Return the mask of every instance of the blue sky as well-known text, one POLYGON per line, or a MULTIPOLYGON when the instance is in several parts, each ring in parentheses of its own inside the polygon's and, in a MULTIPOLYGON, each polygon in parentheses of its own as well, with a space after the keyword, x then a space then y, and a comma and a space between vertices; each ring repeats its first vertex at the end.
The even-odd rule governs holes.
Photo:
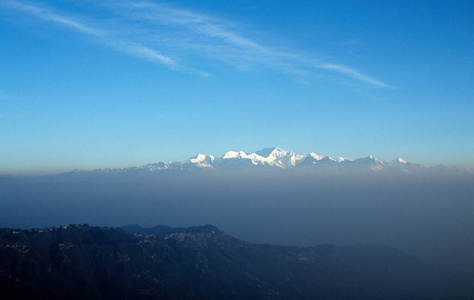
POLYGON ((356 158, 371 155, 383 160, 391 160, 399 156, 416 163, 474 166, 474 3, 470 1, 398 1, 389 4, 378 1, 360 1, 356 4, 342 1, 25 1, 1 0, 0 8, 0 174, 45 173, 81 169, 132 166, 161 161, 183 161, 197 153, 220 155, 229 150, 255 151, 267 147, 276 146, 303 154, 314 152, 323 155, 356 158))

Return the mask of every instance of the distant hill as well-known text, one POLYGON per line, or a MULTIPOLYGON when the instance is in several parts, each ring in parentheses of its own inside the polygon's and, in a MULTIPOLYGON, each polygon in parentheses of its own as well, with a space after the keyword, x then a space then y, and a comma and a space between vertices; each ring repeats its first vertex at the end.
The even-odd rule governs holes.
POLYGON ((253 244, 233 238, 211 225, 175 229, 165 226, 144 229, 136 225, 126 226, 121 229, 93 227, 86 225, 71 225, 67 227, 24 230, 0 229, 0 295, 2 299, 469 299, 474 293, 474 288, 468 280, 458 273, 439 268, 396 250, 382 246, 362 245, 339 247, 329 245, 307 248, 289 247, 253 244))

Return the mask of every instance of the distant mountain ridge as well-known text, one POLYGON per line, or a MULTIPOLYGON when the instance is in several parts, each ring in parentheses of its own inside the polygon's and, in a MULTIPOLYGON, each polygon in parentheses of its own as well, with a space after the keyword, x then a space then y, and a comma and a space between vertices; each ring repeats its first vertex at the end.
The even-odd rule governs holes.
POLYGON ((108 172, 113 171, 119 172, 143 170, 153 172, 167 170, 185 170, 208 169, 233 169, 264 168, 269 169, 273 168, 278 169, 325 169, 329 168, 336 169, 368 170, 377 172, 389 169, 402 169, 408 171, 418 169, 430 168, 419 164, 409 163, 400 157, 391 161, 382 161, 372 156, 352 160, 348 158, 324 156, 312 152, 307 155, 298 154, 292 151, 284 150, 278 147, 272 147, 249 153, 242 151, 229 151, 219 157, 212 155, 199 154, 190 158, 185 163, 177 162, 162 162, 147 164, 142 166, 113 169, 98 169, 94 171, 104 171, 108 172))

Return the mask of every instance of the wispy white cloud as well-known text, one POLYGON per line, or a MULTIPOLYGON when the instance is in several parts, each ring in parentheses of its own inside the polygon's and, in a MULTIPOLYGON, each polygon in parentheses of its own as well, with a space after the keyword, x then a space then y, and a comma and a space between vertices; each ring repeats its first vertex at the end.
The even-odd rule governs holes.
POLYGON ((317 69, 322 69, 345 75, 375 86, 386 88, 393 88, 392 86, 365 74, 343 65, 332 63, 320 63, 318 59, 296 54, 289 51, 281 51, 269 48, 228 28, 236 27, 227 21, 203 14, 181 9, 173 8, 168 5, 149 2, 139 2, 121 1, 122 8, 126 10, 126 14, 136 19, 145 20, 152 26, 158 23, 169 25, 179 26, 197 35, 203 35, 213 39, 219 39, 220 43, 216 46, 214 43, 207 41, 201 44, 198 39, 194 38, 194 45, 204 52, 233 64, 245 65, 250 62, 264 64, 298 73, 304 73, 308 66, 312 66, 317 69), (130 11, 135 12, 130 15, 130 11))
POLYGON ((155 62, 162 63, 168 66, 173 68, 177 68, 177 65, 174 60, 167 56, 163 55, 157 51, 138 43, 119 39, 114 40, 107 42, 112 46, 124 52, 140 57, 144 58, 150 61, 155 62))
POLYGON ((229 30, 225 28, 231 26, 228 22, 206 15, 180 9, 173 8, 167 5, 147 2, 135 3, 137 2, 125 2, 124 5, 127 9, 132 9, 139 10, 140 13, 134 16, 154 22, 159 22, 171 25, 179 25, 185 27, 189 30, 199 34, 214 38, 218 38, 227 43, 239 47, 266 53, 272 52, 258 43, 250 39, 229 30))
POLYGON ((135 42, 122 39, 113 35, 105 30, 93 27, 84 23, 84 21, 80 21, 55 12, 52 9, 29 3, 21 3, 9 0, 0 3, 2 5, 15 10, 26 13, 37 18, 56 23, 85 34, 100 38, 100 42, 105 44, 118 50, 124 52, 166 65, 169 67, 177 67, 176 63, 171 58, 161 54, 157 51, 135 42))
POLYGON ((79 31, 84 33, 99 36, 105 34, 98 30, 81 23, 60 15, 53 13, 50 9, 34 4, 23 3, 15 1, 6 0, 1 2, 0 1, 0 5, 4 6, 8 8, 23 12, 42 19, 52 21, 61 24, 79 31))
POLYGON ((297 51, 270 46, 258 41, 241 26, 226 20, 198 12, 177 8, 171 5, 147 1, 132 1, 128 0, 91 2, 98 9, 104 9, 108 19, 114 22, 94 19, 94 25, 77 16, 71 16, 37 4, 7 0, 0 3, 8 8, 28 14, 32 16, 64 26, 95 38, 106 45, 122 52, 164 65, 170 69, 198 74, 202 76, 210 76, 208 72, 197 70, 195 58, 209 62, 219 61, 240 69, 255 68, 274 68, 286 73, 304 74, 319 73, 323 70, 348 77, 367 84, 383 88, 394 88, 388 84, 345 65, 325 61, 311 55, 301 54, 297 51))
POLYGON ((317 67, 323 69, 332 71, 348 75, 352 77, 373 85, 385 88, 393 88, 392 86, 387 84, 367 75, 361 73, 349 67, 343 65, 331 64, 319 64, 321 65, 317 65, 317 67))

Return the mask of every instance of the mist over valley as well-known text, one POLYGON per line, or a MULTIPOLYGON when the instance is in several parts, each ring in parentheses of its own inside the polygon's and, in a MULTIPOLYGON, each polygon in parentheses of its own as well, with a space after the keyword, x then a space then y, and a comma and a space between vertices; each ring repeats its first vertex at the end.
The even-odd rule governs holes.
POLYGON ((158 225, 181 227, 211 224, 231 235, 250 242, 297 246, 372 244, 389 246, 438 264, 470 271, 474 270, 473 242, 474 228, 474 174, 466 170, 441 167, 416 167, 396 166, 380 163, 384 168, 373 168, 374 158, 356 168, 313 164, 310 168, 294 167, 283 169, 274 165, 259 166, 243 162, 245 167, 219 168, 189 166, 185 167, 160 169, 138 168, 85 171, 76 171, 54 175, 31 177, 1 177, 0 227, 19 228, 38 228, 74 224, 117 227, 129 224, 137 224, 147 227, 158 225))

